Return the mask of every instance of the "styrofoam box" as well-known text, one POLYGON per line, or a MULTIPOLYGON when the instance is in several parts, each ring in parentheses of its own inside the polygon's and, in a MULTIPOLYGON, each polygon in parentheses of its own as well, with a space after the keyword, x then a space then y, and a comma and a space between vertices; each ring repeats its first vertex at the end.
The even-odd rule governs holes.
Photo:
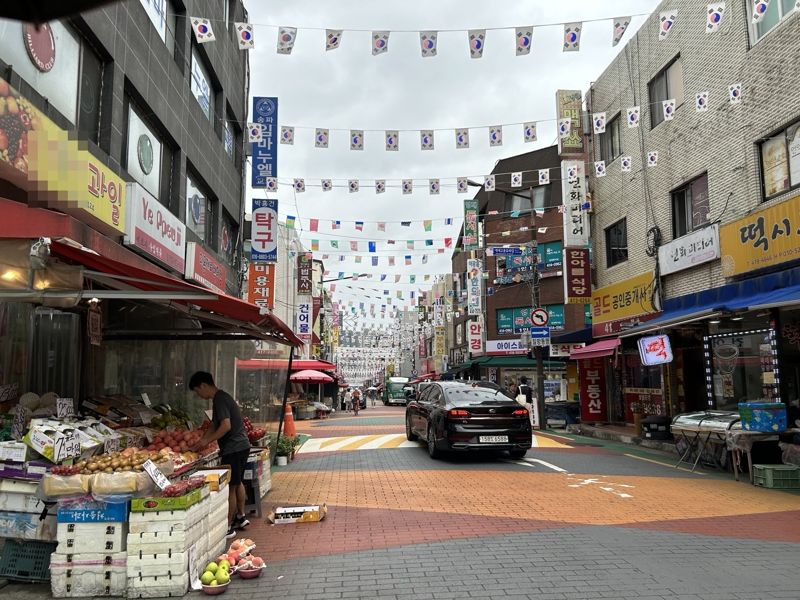
POLYGON ((127 576, 130 578, 137 578, 141 576, 171 575, 180 575, 188 570, 188 553, 182 553, 160 554, 145 554, 143 553, 129 554, 127 566, 127 576))
POLYGON ((186 528, 189 528, 208 515, 208 499, 191 506, 188 510, 159 511, 139 512, 131 511, 129 518, 132 528, 135 523, 138 529, 140 524, 146 524, 160 522, 168 522, 172 524, 174 528, 182 525, 186 528))
POLYGON ((0 511, 0 538, 7 538, 29 540, 48 541, 52 541, 56 540, 57 529, 56 514, 48 514, 44 520, 40 520, 39 514, 29 513, 0 511))
POLYGON ((148 576, 128 578, 127 587, 127 598, 150 598, 173 597, 182 597, 188 591, 189 585, 189 579, 188 572, 175 576, 170 575, 154 576, 148 576))
POLYGON ((56 539, 59 543, 56 552, 63 554, 73 554, 105 552, 116 552, 125 551, 127 547, 128 529, 128 524, 122 522, 110 523, 58 523, 56 539))
POLYGON ((229 493, 227 485, 220 490, 216 492, 212 491, 208 499, 210 510, 211 511, 223 504, 227 507, 229 498, 229 493))
POLYGON ((25 481, 10 479, 0 479, 0 511, 22 512, 40 514, 44 508, 44 503, 35 496, 36 491, 38 486, 38 482, 25 481))
POLYGON ((227 525, 228 513, 228 509, 227 505, 223 505, 218 507, 211 513, 209 515, 206 521, 212 528, 217 526, 215 525, 221 522, 225 522, 227 525))
POLYGON ((66 554, 52 553, 50 560, 51 586, 53 597, 117 596, 124 596, 127 583, 126 570, 127 553, 121 553, 101 554, 96 553, 84 554, 66 554))
POLYGON ((188 530, 145 532, 128 535, 128 549, 130 555, 140 552, 150 554, 167 554, 184 552, 204 534, 205 528, 204 523, 199 523, 188 530))

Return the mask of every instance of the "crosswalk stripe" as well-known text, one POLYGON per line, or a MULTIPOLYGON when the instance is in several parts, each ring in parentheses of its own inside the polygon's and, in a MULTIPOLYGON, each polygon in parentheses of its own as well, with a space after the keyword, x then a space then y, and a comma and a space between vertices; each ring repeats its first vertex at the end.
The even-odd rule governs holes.
POLYGON ((554 440, 551 438, 534 434, 533 437, 533 447, 538 448, 570 448, 571 446, 554 440))
MULTIPOLYGON (((326 452, 396 448, 410 448, 419 447, 419 443, 407 441, 405 434, 381 434, 333 437, 329 438, 310 439, 301 448, 300 453, 326 452)), ((572 447, 547 437, 533 434, 532 439, 532 448, 568 448, 572 447)))
POLYGON ((363 449, 364 445, 375 440, 384 436, 380 435, 370 435, 368 436, 360 436, 360 439, 353 440, 349 443, 339 447, 338 450, 346 450, 363 449))
POLYGON ((406 436, 395 434, 379 435, 378 438, 367 442, 358 448, 364 450, 391 447, 397 447, 395 446, 389 446, 389 444, 399 439, 397 446, 406 436))

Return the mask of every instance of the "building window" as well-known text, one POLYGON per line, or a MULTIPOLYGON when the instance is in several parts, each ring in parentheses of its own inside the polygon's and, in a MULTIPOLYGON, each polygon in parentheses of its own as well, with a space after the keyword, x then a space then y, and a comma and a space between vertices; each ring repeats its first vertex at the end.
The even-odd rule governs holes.
POLYGON ((101 125, 101 103, 103 87, 103 75, 104 65, 98 56, 84 43, 82 52, 79 97, 78 102, 78 130, 80 137, 96 144, 99 143, 99 137, 101 125))
POLYGON ((146 124, 134 107, 133 103, 129 102, 128 109, 127 148, 126 169, 131 176, 156 198, 160 198, 163 149, 163 145, 160 140, 146 124))
POLYGON ((175 44, 174 31, 175 33, 175 12, 168 0, 140 0, 150 20, 160 37, 167 47, 170 55, 174 56, 175 44))
POLYGON ((673 237, 678 238, 707 224, 709 219, 709 210, 708 179, 707 174, 703 174, 682 187, 672 192, 672 205, 673 237))
POLYGON ((224 144, 225 150, 228 155, 233 160, 235 156, 235 135, 233 125, 228 119, 224 123, 224 144))
POLYGON ((620 131, 620 115, 618 114, 607 123, 605 132, 601 134, 599 139, 601 159, 608 165, 622 154, 620 131))
POLYGON ((606 256, 607 267, 611 267, 627 260, 628 258, 627 231, 626 220, 627 219, 623 218, 605 230, 606 256))
POLYGON ((199 55, 196 48, 192 48, 191 75, 191 81, 190 85, 192 93, 209 121, 212 121, 214 113, 214 93, 211 87, 210 78, 208 72, 199 55))
POLYGON ((684 101, 684 94, 683 71, 681 59, 678 57, 658 73, 648 84, 649 105, 651 120, 651 128, 655 127, 664 120, 662 102, 671 99, 675 100, 676 108, 681 106, 684 101))
POLYGON ((235 264, 236 252, 236 248, 238 240, 238 226, 234 220, 225 209, 223 209, 222 228, 220 235, 219 251, 225 258, 228 264, 232 266, 235 264))
POLYGON ((192 177, 187 175, 186 182, 186 197, 187 201, 186 224, 194 233, 212 249, 216 250, 216 204, 205 191, 192 177))
POLYGON ((754 42, 757 42, 791 14, 798 6, 796 0, 773 0, 769 4, 767 11, 758 23, 752 23, 752 11, 754 6, 754 2, 748 2, 748 21, 751 25, 751 35, 754 42))
POLYGON ((518 212, 522 214, 527 213, 534 209, 541 210, 545 208, 549 199, 550 186, 539 186, 531 188, 527 193, 523 190, 516 192, 506 192, 505 197, 503 211, 507 213, 518 212))
POLYGON ((768 199, 789 190, 800 186, 800 120, 762 143, 760 147, 762 180, 764 199, 768 199))

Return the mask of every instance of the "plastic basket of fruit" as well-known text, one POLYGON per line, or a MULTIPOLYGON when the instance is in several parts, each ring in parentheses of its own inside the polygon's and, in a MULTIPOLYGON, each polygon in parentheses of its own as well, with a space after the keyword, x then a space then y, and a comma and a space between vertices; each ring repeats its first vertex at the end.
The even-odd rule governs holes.
POLYGON ((230 580, 224 584, 214 583, 208 585, 202 584, 202 588, 203 592, 207 595, 218 595, 224 593, 227 589, 230 584, 230 580))
POLYGON ((243 579, 251 579, 259 577, 266 566, 262 558, 255 556, 248 556, 240 561, 235 568, 235 573, 243 579))

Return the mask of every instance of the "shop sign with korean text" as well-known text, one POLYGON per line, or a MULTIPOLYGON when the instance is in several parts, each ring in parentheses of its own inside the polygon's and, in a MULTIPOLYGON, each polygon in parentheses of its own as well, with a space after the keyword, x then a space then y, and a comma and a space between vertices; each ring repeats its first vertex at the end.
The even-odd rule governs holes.
POLYGON ((668 334, 643 337, 638 340, 638 346, 641 360, 643 365, 647 366, 651 366, 669 363, 673 361, 673 355, 668 334))
POLYGON ((420 334, 418 340, 418 354, 421 359, 427 358, 427 343, 425 334, 420 334))
POLYGON ((659 247, 659 267, 662 275, 667 275, 691 268, 698 265, 720 258, 719 227, 718 223, 699 229, 659 247))
POLYGON ((312 335, 312 308, 313 304, 311 296, 297 297, 296 328, 295 332, 298 338, 307 344, 311 341, 312 335))
POLYGON ((569 357, 572 352, 584 347, 586 343, 558 343, 550 345, 550 357, 569 357))
POLYGON ((226 285, 226 268, 198 243, 194 242, 187 242, 187 252, 185 274, 186 279, 196 282, 205 287, 224 294, 226 285))
POLYGON ((186 257, 186 231, 183 223, 138 183, 128 183, 126 187, 127 206, 125 243, 143 252, 161 264, 184 274, 186 257))
POLYGON ((277 262, 277 247, 278 199, 259 199, 253 198, 252 204, 251 262, 277 262))
POLYGON ((773 266, 800 258, 800 195, 722 226, 720 230, 720 239, 723 275, 730 277, 751 271, 773 266))
POLYGON ((302 252, 297 255, 297 294, 304 295, 308 295, 312 294, 313 286, 312 280, 313 254, 311 253, 302 252))
POLYGON ((248 294, 247 298, 250 303, 270 310, 274 310, 275 277, 275 271, 276 265, 271 263, 255 263, 251 262, 248 266, 248 294))
POLYGON ((262 129, 261 142, 251 142, 252 152, 252 169, 251 188, 267 188, 267 179, 278 177, 277 165, 278 159, 277 155, 278 147, 278 97, 253 97, 253 122, 260 124, 262 129))
POLYGON ((632 278, 592 291, 592 332, 595 337, 617 333, 626 328, 653 318, 658 314, 652 303, 652 296, 654 276, 652 272, 646 272, 632 278))
POLYGON ((471 320, 467 322, 469 351, 471 356, 482 356, 484 352, 483 319, 480 317, 476 320, 471 320))
POLYGON ((445 326, 436 326, 434 332, 434 357, 438 357, 446 355, 445 338, 446 333, 445 330, 445 326))
POLYGON ((478 259, 467 259, 467 279, 468 301, 468 316, 476 316, 482 314, 482 282, 483 278, 482 261, 478 259))
POLYGON ((565 248, 563 252, 564 256, 564 299, 565 304, 590 304, 592 300, 591 275, 590 253, 588 248, 565 248))
POLYGON ((479 247, 478 235, 479 231, 478 224, 479 204, 478 200, 471 199, 464 201, 463 250, 477 250, 479 247))
POLYGON ((0 95, 6 108, 0 128, 0 137, 5 140, 4 152, 0 159, 0 178, 5 179, 29 193, 29 204, 42 204, 71 215, 107 235, 117 236, 126 234, 125 181, 88 151, 82 148, 82 142, 72 138, 70 133, 58 126, 4 80, 0 78, 0 95))
POLYGON ((587 247, 590 239, 590 229, 586 196, 586 180, 584 163, 580 161, 561 161, 562 192, 564 208, 563 217, 563 246, 568 247, 587 247))
POLYGON ((557 113, 559 119, 571 118, 571 127, 569 135, 564 138, 559 137, 558 141, 559 149, 559 154, 563 155, 568 154, 582 154, 584 151, 584 141, 582 121, 582 94, 581 90, 557 90, 556 95, 557 113))
POLYGON ((599 357, 578 361, 579 367, 580 391, 580 410, 582 422, 590 422, 607 421, 608 408, 606 382, 605 358, 599 357))
POLYGON ((510 340, 487 340, 485 354, 490 356, 497 355, 514 355, 527 354, 527 349, 521 345, 519 340, 512 339, 510 340))
POLYGON ((529 307, 527 308, 508 308, 496 310, 496 325, 497 333, 502 335, 511 334, 519 334, 526 330, 528 330, 535 325, 531 320, 531 313, 534 309, 529 307))

